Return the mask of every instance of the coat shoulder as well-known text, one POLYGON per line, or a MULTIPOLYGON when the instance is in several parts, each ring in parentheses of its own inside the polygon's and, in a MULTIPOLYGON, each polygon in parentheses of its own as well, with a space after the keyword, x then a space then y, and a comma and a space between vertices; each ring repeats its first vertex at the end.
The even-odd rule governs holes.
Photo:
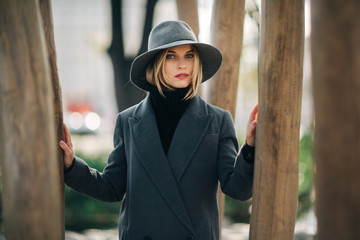
POLYGON ((222 116, 228 112, 228 111, 221 108, 217 106, 211 104, 207 102, 202 98, 198 95, 195 98, 195 105, 200 108, 197 109, 204 109, 205 112, 216 116, 222 116), (201 106, 203 107, 200 107, 201 106))
POLYGON ((222 116, 228 112, 228 111, 221 108, 217 106, 207 103, 206 102, 208 110, 208 111, 213 114, 217 115, 222 116))
POLYGON ((133 116, 133 114, 135 110, 139 104, 137 104, 133 106, 126 109, 119 113, 118 112, 117 118, 119 118, 119 117, 123 119, 126 119, 132 116, 133 116))
POLYGON ((214 118, 221 122, 225 119, 224 118, 233 120, 232 119, 232 117, 229 111, 219 107, 211 104, 204 101, 204 102, 206 105, 207 110, 209 114, 213 115, 214 118))
POLYGON ((204 109, 206 114, 212 116, 211 126, 215 129, 221 130, 220 129, 221 127, 225 125, 233 125, 233 120, 231 115, 229 111, 221 108, 219 107, 206 102, 206 101, 200 98, 199 97, 199 101, 202 103, 203 109, 204 109))
POLYGON ((133 116, 135 110, 139 104, 137 104, 133 106, 128 108, 117 114, 115 125, 114 134, 114 143, 116 143, 118 138, 121 136, 122 136, 123 129, 127 129, 127 127, 128 119, 133 116))
POLYGON ((133 117, 137 109, 144 101, 144 100, 139 103, 132 106, 124 110, 117 114, 116 121, 116 125, 120 124, 122 122, 127 122, 127 118, 128 119, 131 117, 133 117))

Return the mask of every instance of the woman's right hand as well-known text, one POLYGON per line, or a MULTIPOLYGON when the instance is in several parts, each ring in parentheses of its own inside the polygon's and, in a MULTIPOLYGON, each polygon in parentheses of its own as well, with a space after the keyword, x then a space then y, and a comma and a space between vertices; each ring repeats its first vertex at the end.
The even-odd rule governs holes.
POLYGON ((67 168, 71 166, 73 162, 74 156, 73 150, 73 146, 71 141, 71 137, 69 132, 65 124, 63 124, 63 134, 64 140, 61 140, 59 143, 60 147, 63 149, 64 153, 64 166, 67 168))

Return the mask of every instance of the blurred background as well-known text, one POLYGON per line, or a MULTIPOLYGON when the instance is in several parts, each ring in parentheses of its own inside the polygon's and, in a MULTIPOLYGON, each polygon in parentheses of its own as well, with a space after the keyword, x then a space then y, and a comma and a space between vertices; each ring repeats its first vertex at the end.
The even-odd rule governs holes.
MULTIPOLYGON (((72 134, 76 154, 87 161, 89 165, 101 171, 106 163, 107 157, 112 148, 112 136, 116 114, 124 108, 119 102, 119 97, 116 91, 115 74, 110 51, 115 48, 111 44, 114 36, 112 18, 112 4, 110 0, 52 0, 58 70, 62 91, 64 114, 64 119, 72 134)), ((313 211, 313 162, 312 135, 313 113, 310 79, 311 75, 309 49, 310 20, 309 15, 309 2, 305 0, 305 53, 301 125, 301 131, 299 173, 299 193, 298 222, 296 226, 297 239, 311 239, 316 232, 316 223, 313 211)), ((247 0, 243 39, 243 44, 235 121, 239 142, 243 143, 249 113, 258 100, 258 85, 259 5, 259 0, 247 0)), ((66 187, 65 202, 67 239, 117 239, 117 221, 120 203, 111 204, 99 202, 82 196, 66 187), (89 230, 94 228, 104 231, 89 230)), ((135 56, 141 51, 144 26, 147 10, 147 0, 123 0, 121 8, 123 50, 122 66, 128 65, 135 56)), ((225 227, 223 231, 224 239, 247 239, 249 218, 251 209, 251 202, 239 202, 226 197, 225 214, 225 227)), ((210 26, 212 14, 212 0, 198 0, 199 28, 199 40, 203 42, 210 42, 210 26)), ((157 0, 155 5, 151 27, 161 21, 178 19, 175 0, 157 0)), ((125 88, 131 86, 128 78, 120 84, 125 88)), ((142 92, 139 99, 145 96, 142 92)))

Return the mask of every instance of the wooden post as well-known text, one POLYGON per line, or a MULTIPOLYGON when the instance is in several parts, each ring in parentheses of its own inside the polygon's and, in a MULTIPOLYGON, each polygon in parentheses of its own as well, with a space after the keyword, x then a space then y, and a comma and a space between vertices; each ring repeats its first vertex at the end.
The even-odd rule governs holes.
POLYGON ((44 239, 63 239, 61 220, 61 206, 59 166, 60 159, 57 158, 56 149, 58 145, 56 141, 55 132, 50 73, 47 57, 46 47, 38 1, 34 0, 21 1, 17 0, 5 0, 0 2, 0 105, 1 115, 0 126, 2 175, 3 191, 2 195, 3 207, 3 214, 6 239, 34 239, 39 240, 44 239))
POLYGON ((304 39, 304 0, 295 1, 277 0, 270 1, 262 0, 261 5, 261 24, 259 74, 259 95, 258 122, 256 136, 255 170, 254 177, 253 200, 250 231, 250 240, 293 240, 296 216, 298 193, 298 172, 299 140, 302 82, 304 39))
MULTIPOLYGON (((215 0, 214 3, 211 41, 213 45, 220 49, 223 55, 223 63, 218 73, 208 82, 207 81, 208 87, 205 96, 208 102, 230 111, 234 119, 235 114, 237 90, 239 74, 240 60, 242 45, 243 29, 243 25, 245 13, 244 9, 245 5, 244 0, 215 0)), ((224 211, 224 196, 219 190, 218 202, 219 200, 220 220, 220 226, 222 226, 222 222, 224 211)))
MULTIPOLYGON (((56 135, 57 142, 63 139, 63 112, 61 90, 58 73, 56 61, 56 50, 54 36, 54 29, 52 11, 51 0, 40 0, 40 11, 41 11, 43 27, 45 35, 47 50, 51 76, 52 95, 54 110, 55 131, 56 135)), ((62 232, 63 238, 65 238, 65 207, 64 184, 64 165, 62 160, 63 158, 63 153, 62 149, 58 147, 57 150, 57 156, 60 161, 58 161, 59 165, 58 167, 59 183, 58 182, 60 192, 59 195, 61 199, 61 210, 62 232)))
POLYGON ((360 183, 360 127, 360 44, 360 17, 359 13, 360 2, 355 0, 344 1, 336 0, 329 1, 319 0, 312 2, 312 31, 311 36, 312 62, 315 116, 315 155, 316 173, 315 177, 316 203, 316 210, 318 222, 318 240, 351 239, 360 239, 360 193, 359 189, 360 183))
POLYGON ((176 0, 179 20, 185 21, 185 22, 189 24, 196 36, 198 36, 199 31, 198 12, 197 4, 197 0, 176 0))

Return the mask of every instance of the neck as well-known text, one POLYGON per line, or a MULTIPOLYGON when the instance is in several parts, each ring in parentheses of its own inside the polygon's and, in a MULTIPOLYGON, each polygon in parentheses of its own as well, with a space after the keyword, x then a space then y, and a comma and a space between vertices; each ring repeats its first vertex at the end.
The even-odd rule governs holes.
POLYGON ((185 88, 180 88, 172 90, 167 90, 163 91, 164 96, 162 96, 156 87, 152 87, 150 91, 150 95, 153 106, 155 111, 160 114, 164 114, 169 115, 173 117, 180 117, 183 113, 192 99, 184 100, 184 98, 189 90, 189 87, 185 88))

